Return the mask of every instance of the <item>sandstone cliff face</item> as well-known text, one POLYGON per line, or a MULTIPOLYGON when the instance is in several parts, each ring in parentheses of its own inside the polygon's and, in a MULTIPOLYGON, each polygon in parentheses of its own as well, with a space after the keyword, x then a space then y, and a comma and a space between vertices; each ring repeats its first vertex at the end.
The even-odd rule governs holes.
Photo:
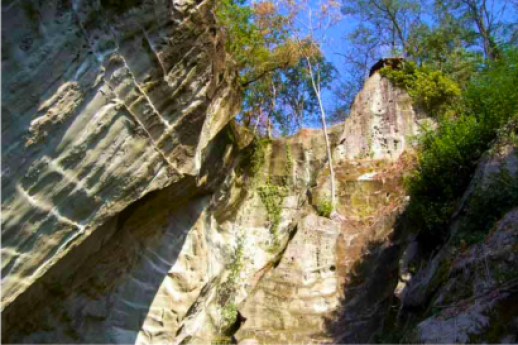
POLYGON ((420 122, 427 120, 424 116, 416 113, 412 105, 412 101, 406 91, 393 85, 388 79, 384 78, 377 72, 373 71, 372 75, 367 79, 360 93, 356 96, 349 115, 345 122, 345 127, 341 138, 342 146, 339 154, 350 160, 367 158, 374 159, 387 159, 396 160, 409 147, 412 138, 419 132, 420 122))
MULTIPOLYGON (((340 211, 347 221, 329 220, 316 216, 314 207, 329 189, 322 132, 309 129, 295 136, 270 143, 263 148, 265 161, 254 177, 250 170, 250 156, 254 151, 250 136, 233 125, 227 125, 239 106, 238 92, 216 29, 210 1, 107 1, 93 2, 75 1, 9 2, 3 8, 2 239, 2 312, 4 340, 16 342, 89 343, 207 343, 219 336, 232 334, 242 318, 247 318, 237 337, 277 342, 281 333, 286 341, 347 339, 348 334, 375 328, 380 320, 355 325, 330 336, 330 319, 340 319, 371 302, 373 294, 384 301, 387 292, 351 297, 344 286, 373 290, 377 283, 369 280, 348 281, 365 254, 382 258, 392 251, 369 247, 369 243, 386 241, 402 201, 397 167, 379 159, 396 160, 406 147, 406 137, 417 132, 408 96, 375 74, 369 79, 344 127, 331 128, 340 194, 340 211), (260 192, 274 188, 281 218, 278 223, 260 192), (239 310, 239 318, 227 317, 230 305, 239 310)), ((394 266, 379 267, 381 277, 390 273, 394 266)))
MULTIPOLYGON (((234 334, 241 340, 252 338, 262 342, 286 342, 345 341, 360 331, 364 342, 379 325, 384 303, 393 288, 390 284, 380 291, 379 280, 395 271, 399 246, 391 244, 394 221, 404 201, 400 183, 404 136, 415 134, 414 113, 395 108, 385 122, 388 128, 407 128, 396 132, 372 132, 379 113, 360 95, 354 109, 362 109, 363 130, 378 143, 388 138, 401 142, 400 150, 375 157, 369 154, 352 162, 343 124, 330 129, 340 193, 340 210, 346 220, 329 220, 316 215, 316 204, 328 194, 329 182, 322 131, 306 129, 296 135, 259 146, 246 131, 227 123, 238 103, 230 72, 224 69, 224 56, 216 54, 218 38, 212 31, 211 15, 205 11, 209 3, 181 4, 161 26, 154 22, 163 12, 145 12, 157 6, 143 3, 123 11, 104 7, 89 9, 100 15, 87 17, 107 24, 106 35, 115 37, 116 49, 95 59, 92 69, 96 85, 90 97, 65 106, 71 112, 67 119, 52 121, 63 114, 60 108, 67 96, 59 93, 66 81, 58 78, 55 92, 49 94, 54 112, 36 112, 45 124, 44 131, 31 131, 34 122, 27 121, 24 135, 21 122, 13 127, 21 132, 6 143, 10 169, 29 170, 28 176, 16 174, 5 180, 6 190, 3 242, 5 298, 2 302, 5 340, 14 342, 91 343, 208 343, 234 334), (378 300, 368 322, 348 323, 346 329, 334 327, 333 320, 344 320, 359 309, 370 306, 378 300), (192 30, 197 33, 184 55, 169 50, 176 37, 191 37, 192 30), (166 43, 157 48, 140 51, 134 40, 152 42, 160 36, 166 43), (181 85, 175 84, 184 64, 191 66, 181 85), (374 280, 359 271, 368 265, 377 272, 374 280), (256 173, 251 170, 257 154, 265 159, 256 173), (84 210, 83 218, 69 215, 66 210, 84 210), (172 67, 156 71, 167 59, 172 67), (127 40, 122 37, 129 28, 135 29, 127 40), (117 18, 118 27, 112 27, 108 18, 117 18), (270 194, 276 210, 268 206, 270 194), (366 293, 350 294, 359 288, 366 293), (119 118, 122 126, 112 128, 119 118), (15 153, 27 158, 15 160, 15 153)), ((399 101, 407 96, 375 74, 368 82, 367 94, 380 94, 379 102, 399 101)), ((87 40, 93 40, 81 20, 82 13, 76 3, 69 11, 87 40)), ((90 22, 93 38, 100 40, 94 25, 90 22)), ((349 119, 345 125, 346 132, 355 122, 349 119)), ((73 82, 90 84, 82 76, 73 82)), ((25 12, 14 5, 8 10, 25 12)), ((12 78, 21 71, 13 69, 12 78)))
MULTIPOLYGON (((398 279, 398 260, 402 248, 399 243, 402 237, 395 232, 396 219, 405 207, 405 198, 402 186, 402 176, 407 164, 407 157, 400 154, 410 149, 407 139, 418 134, 418 118, 412 108, 408 95, 402 90, 394 87, 376 72, 366 82, 365 87, 356 98, 351 115, 342 126, 340 137, 332 144, 337 188, 338 211, 344 219, 331 220, 318 216, 316 210, 319 204, 330 197, 329 168, 324 164, 312 173, 313 178, 307 189, 309 198, 281 259, 259 282, 253 293, 243 304, 240 311, 245 321, 235 336, 239 340, 255 339, 264 344, 290 343, 296 344, 370 342, 382 323, 398 279), (382 146, 386 141, 400 146, 382 146), (371 141, 378 144, 367 145, 371 141)), ((293 138, 305 136, 303 131, 293 138)), ((293 139, 283 139, 288 143, 293 139)))
POLYGON ((11 319, 15 321, 28 303, 34 305, 50 290, 36 283, 51 274, 53 266, 66 264, 57 279, 64 281, 74 274, 80 264, 111 239, 117 229, 105 224, 118 222, 115 218, 128 206, 153 191, 176 185, 175 193, 178 200, 194 195, 196 181, 211 141, 233 116, 239 103, 231 69, 227 69, 221 40, 215 27, 211 1, 64 1, 14 1, 3 4, 2 89, 2 315, 7 329, 11 319), (81 252, 75 256, 68 255, 71 251, 81 252))
MULTIPOLYGON (((231 62, 226 59, 213 14, 214 1, 163 0, 35 1, 3 2, 2 59, 2 341, 24 343, 206 343, 234 340, 252 343, 363 343, 375 341, 375 334, 403 329, 407 341, 442 343, 475 341, 515 342, 518 329, 517 308, 518 222, 516 208, 507 213, 481 243, 461 246, 449 242, 423 261, 417 273, 414 266, 419 254, 418 243, 409 235, 401 216, 407 202, 401 180, 410 163, 411 137, 418 133, 423 118, 414 112, 409 96, 374 71, 355 101, 346 123, 329 128, 337 182, 339 218, 329 219, 318 216, 318 205, 329 197, 330 184, 324 139, 321 130, 306 129, 291 137, 261 143, 231 121, 241 103, 231 62)), ((474 189, 487 187, 490 174, 505 171, 518 178, 516 147, 506 145, 503 155, 486 154, 452 222, 453 235, 470 215, 468 206, 474 189)))
MULTIPOLYGON (((387 306, 398 280, 398 259, 402 248, 397 241, 401 238, 395 232, 396 219, 404 208, 405 200, 402 183, 406 157, 402 157, 397 161, 387 160, 337 161, 335 171, 337 178, 338 210, 344 218, 331 220, 317 215, 316 208, 329 193, 329 170, 324 166, 315 173, 315 179, 310 186, 308 204, 302 211, 291 239, 277 265, 262 277, 252 295, 242 306, 240 311, 245 321, 236 335, 238 340, 255 339, 264 344, 289 343, 295 344, 369 342, 383 320, 387 306)), ((335 147, 335 154, 341 150, 340 144, 335 147)))

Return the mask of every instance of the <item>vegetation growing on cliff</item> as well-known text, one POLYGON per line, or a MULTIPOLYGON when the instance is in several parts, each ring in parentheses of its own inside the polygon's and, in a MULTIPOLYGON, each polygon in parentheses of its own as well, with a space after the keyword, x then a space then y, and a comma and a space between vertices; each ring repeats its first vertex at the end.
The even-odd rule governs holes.
POLYGON ((272 236, 273 240, 273 247, 277 247, 280 243, 279 242, 279 225, 281 221, 281 217, 284 199, 286 194, 285 187, 278 186, 269 184, 269 181, 267 184, 262 186, 258 187, 258 192, 262 202, 265 207, 269 217, 270 221, 270 232, 272 236))
POLYGON ((425 66, 417 66, 415 62, 411 61, 403 64, 402 69, 394 69, 388 66, 381 69, 380 74, 392 81, 394 85, 405 88, 408 92, 415 104, 431 116, 438 116, 445 113, 453 107, 459 100, 461 92, 460 86, 442 72, 425 66))
MULTIPOLYGON (((417 106, 437 119, 437 130, 429 130, 420 138, 418 164, 407 183, 412 200, 410 210, 423 233, 435 234, 431 237, 441 237, 458 200, 466 188, 482 153, 488 149, 496 136, 496 131, 516 113, 516 51, 511 47, 516 43, 518 35, 512 20, 503 16, 504 7, 487 8, 485 0, 449 0, 445 2, 418 0, 383 1, 379 0, 343 0, 341 10, 344 15, 356 17, 362 21, 347 38, 347 44, 352 50, 343 54, 346 64, 366 69, 381 55, 380 46, 389 47, 390 54, 406 56, 407 60, 401 69, 383 68, 380 73, 397 85, 406 88, 417 106), (426 13, 432 18, 431 22, 424 22, 421 16, 426 13)), ((320 9, 310 1, 262 1, 251 5, 241 0, 223 0, 218 7, 218 19, 228 37, 226 48, 238 63, 245 92, 244 108, 240 120, 259 135, 272 136, 275 127, 287 134, 302 126, 306 117, 320 111, 325 128, 326 110, 322 102, 322 90, 331 87, 336 76, 336 69, 328 62, 319 36, 341 18, 333 15, 337 3, 330 1, 319 3, 320 9), (307 35, 299 35, 306 30, 310 30, 307 35)), ((254 161, 254 167, 260 165, 259 154, 254 161)), ((264 196, 272 194, 265 189, 264 196)))
POLYGON ((272 141, 268 138, 260 138, 256 136, 253 141, 251 145, 250 171, 252 176, 256 176, 265 162, 266 149, 267 145, 272 141))
POLYGON ((224 330, 232 326, 236 322, 238 313, 237 306, 235 302, 236 292, 240 279, 241 272, 244 266, 244 238, 241 234, 237 239, 236 247, 232 261, 228 268, 229 272, 229 276, 225 282, 221 287, 219 293, 219 301, 222 306, 221 311, 221 328, 224 330))
POLYGON ((408 190, 412 200, 409 206, 409 210, 423 235, 439 240, 447 235, 448 224, 460 198, 470 182, 478 162, 484 152, 489 149, 497 136, 499 129, 509 123, 518 112, 518 99, 515 86, 518 82, 518 55, 516 50, 504 51, 501 59, 488 63, 481 72, 473 77, 457 104, 446 108, 453 112, 447 116, 447 110, 438 117, 438 125, 436 130, 426 132, 420 140, 420 144, 417 167, 407 182, 408 190))
POLYGON ((329 218, 333 210, 333 207, 331 201, 327 199, 319 199, 317 203, 317 211, 320 216, 324 217, 329 218))
POLYGON ((505 165, 501 171, 490 176, 490 180, 487 186, 483 187, 480 186, 476 189, 467 206, 468 217, 457 234, 456 242, 463 242, 468 245, 479 242, 485 238, 497 221, 501 219, 505 214, 518 204, 518 175, 513 177, 505 165))

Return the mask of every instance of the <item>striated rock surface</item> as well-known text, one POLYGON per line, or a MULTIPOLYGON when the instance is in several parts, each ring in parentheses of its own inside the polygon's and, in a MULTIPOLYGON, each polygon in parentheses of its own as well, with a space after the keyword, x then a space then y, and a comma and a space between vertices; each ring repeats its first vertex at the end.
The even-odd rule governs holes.
MULTIPOLYGON (((285 141, 276 141, 265 145, 263 153, 265 161, 253 180, 249 177, 250 146, 239 154, 239 147, 249 142, 246 134, 229 125, 213 141, 206 154, 211 157, 200 171, 201 179, 217 181, 219 177, 225 178, 215 188, 204 188, 201 196, 194 180, 178 183, 151 194, 125 211, 114 221, 105 225, 104 232, 116 232, 109 241, 96 242, 97 251, 90 262, 85 262, 67 282, 60 274, 63 267, 59 267, 54 276, 59 282, 48 281, 43 287, 52 292, 51 300, 41 304, 41 309, 18 327, 12 326, 8 339, 16 342, 29 343, 39 342, 58 343, 153 343, 157 342, 178 343, 185 342, 206 344, 215 338, 226 335, 226 329, 238 320, 226 321, 224 310, 230 303, 238 305, 247 298, 257 283, 280 257, 306 200, 305 192, 308 184, 306 168, 310 174, 321 165, 325 154, 325 143, 320 131, 309 131, 302 137, 288 139, 295 159, 287 157, 285 141), (272 219, 258 193, 258 188, 276 180, 286 189, 281 202, 281 221, 278 225, 276 245, 271 231, 272 219), (276 174, 276 167, 284 167, 288 159, 292 159, 293 169, 287 180, 276 174), (237 278, 228 284, 238 249, 243 253, 237 278), (283 157, 273 152, 285 152, 283 157)), ((81 254, 82 247, 71 253, 77 257, 81 254)))
POLYGON ((325 329, 325 315, 331 311, 336 310, 339 304, 338 278, 335 273, 337 261, 335 255, 340 226, 338 222, 314 215, 308 215, 299 221, 295 235, 284 252, 281 260, 274 269, 265 274, 257 286, 252 297, 248 299, 245 305, 240 311, 246 321, 237 334, 237 339, 257 339, 261 344, 270 343, 307 343, 308 339, 317 340, 323 340, 322 334, 325 329))
POLYGON ((291 137, 262 142, 230 121, 240 103, 230 63, 225 59, 212 14, 213 2, 169 1, 50 2, 47 7, 35 2, 11 2, 5 6, 5 29, 24 22, 24 29, 4 39, 3 121, 2 278, 3 341, 19 343, 209 343, 236 339, 253 343, 368 342, 379 327, 397 281, 401 238, 395 232, 395 221, 405 202, 400 180, 407 163, 407 137, 417 133, 417 119, 407 95, 374 72, 356 101, 352 115, 344 124, 329 128, 336 168, 340 219, 331 220, 317 216, 317 207, 330 191, 324 138, 320 130, 306 129, 291 137))
MULTIPOLYGON (((395 231, 396 219, 404 208, 405 200, 401 184, 402 162, 394 163, 382 161, 364 161, 361 165, 341 164, 339 190, 343 191, 339 197, 339 209, 345 220, 332 220, 317 216, 312 208, 306 208, 305 215, 297 224, 294 236, 288 245, 279 263, 261 279, 253 293, 240 310, 245 322, 236 335, 238 340, 255 339, 262 343, 331 343, 368 342, 373 340, 372 336, 381 324, 397 281, 398 256, 401 250, 395 231), (367 181, 360 179, 367 171, 378 176, 367 181)), ((310 189, 314 207, 318 205, 317 195, 325 195, 328 190, 318 185, 310 189)), ((325 180, 319 176, 316 181, 325 180)))
POLYGON ((405 90, 394 86, 388 79, 384 78, 377 72, 373 72, 366 81, 363 88, 356 96, 349 115, 345 120, 344 131, 340 140, 342 144, 339 155, 351 160, 367 158, 374 159, 387 159, 396 160, 407 149, 411 146, 410 140, 419 132, 420 122, 426 121, 425 117, 414 110, 410 97, 405 90))
POLYGON ((231 68, 227 68, 221 40, 215 27, 212 1, 67 1, 10 1, 2 6, 2 250, 2 317, 5 331, 31 309, 25 304, 35 305, 52 291, 37 282, 49 282, 52 275, 59 282, 65 282, 89 256, 98 251, 118 231, 120 219, 114 219, 127 207, 152 192, 174 185, 174 195, 179 201, 195 194, 196 185, 208 184, 207 179, 196 181, 212 140, 233 116, 240 104, 231 68), (58 276, 52 269, 55 265, 64 266, 58 276))
POLYGON ((407 93, 390 85, 375 72, 365 84, 365 89, 357 96, 351 117, 346 119, 344 131, 333 148, 338 204, 337 210, 343 219, 331 220, 316 215, 318 206, 330 197, 330 180, 328 167, 324 165, 316 172, 308 189, 309 199, 304 215, 297 224, 294 237, 289 243, 279 263, 261 279, 252 295, 239 310, 245 322, 235 336, 240 341, 256 340, 266 344, 289 343, 295 344, 320 343, 372 343, 374 335, 381 325, 398 280, 398 259, 402 249, 399 243, 402 239, 396 232, 396 219, 405 207, 405 198, 402 186, 402 176, 409 163, 409 158, 401 153, 410 148, 405 137, 418 134, 418 123, 407 93), (368 137, 378 143, 389 141, 402 143, 398 148, 363 145, 368 142, 368 137), (383 131, 378 131, 376 124, 383 123, 383 131))

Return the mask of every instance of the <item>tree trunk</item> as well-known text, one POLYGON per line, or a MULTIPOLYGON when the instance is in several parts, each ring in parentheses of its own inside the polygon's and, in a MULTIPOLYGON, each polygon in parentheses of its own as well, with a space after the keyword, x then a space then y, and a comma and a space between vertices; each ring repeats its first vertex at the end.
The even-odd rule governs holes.
POLYGON ((272 86, 272 93, 273 95, 271 105, 271 111, 269 112, 268 119, 268 138, 271 138, 271 134, 272 130, 271 125, 271 116, 275 110, 276 92, 275 83, 274 85, 273 79, 271 84, 272 86))
POLYGON ((255 136, 257 130, 260 119, 259 117, 260 117, 261 112, 261 108, 259 108, 259 116, 258 114, 257 119, 252 132, 255 136))
POLYGON ((320 90, 315 81, 311 63, 309 58, 305 57, 308 63, 309 71, 312 83, 313 88, 318 101, 321 114, 321 120, 323 128, 326 146, 326 151, 329 164, 330 171, 331 187, 331 196, 332 212, 336 211, 336 193, 335 178, 333 164, 332 155, 327 129, 325 117, 325 111, 322 102, 320 90))

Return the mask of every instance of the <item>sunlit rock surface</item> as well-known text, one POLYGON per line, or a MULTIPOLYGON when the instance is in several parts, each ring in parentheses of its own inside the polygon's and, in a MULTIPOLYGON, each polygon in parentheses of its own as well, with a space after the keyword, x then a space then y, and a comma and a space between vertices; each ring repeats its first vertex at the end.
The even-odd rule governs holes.
POLYGON ((317 216, 319 202, 329 197, 330 184, 324 137, 320 130, 306 129, 291 137, 271 141, 263 146, 264 162, 255 174, 251 171, 256 150, 252 134, 230 122, 241 103, 231 64, 225 57, 212 11, 213 1, 106 1, 96 2, 10 2, 3 4, 2 159, 2 335, 5 342, 28 343, 208 343, 233 337, 248 342, 297 342, 368 342, 379 327, 383 313, 397 281, 399 245, 393 239, 396 218, 405 203, 400 180, 407 163, 403 150, 409 148, 407 137, 417 134, 417 119, 406 94, 375 73, 367 81, 346 123, 329 127, 337 180, 340 219, 331 220, 317 216), (276 229, 259 191, 270 185, 280 190, 280 220, 276 229), (239 250, 242 254, 239 269, 233 277, 239 250), (234 306, 236 315, 228 321, 229 306, 234 306))
MULTIPOLYGON (((58 280, 70 276, 88 255, 74 259, 66 254, 94 235, 98 241, 89 245, 99 246, 116 232, 115 228, 100 228, 129 205, 150 193, 173 184, 184 185, 195 179, 203 162, 203 154, 209 143, 234 114, 239 104, 231 70, 226 68, 225 56, 215 25, 211 1, 102 1, 13 1, 2 3, 2 275, 2 317, 5 321, 3 329, 9 328, 10 317, 22 312, 22 306, 15 306, 19 300, 35 303, 40 293, 28 290, 64 257, 70 263, 58 280)), ((182 196, 194 193, 192 188, 182 196)))
POLYGON ((305 215, 297 224, 295 233, 278 264, 262 278, 253 294, 239 309, 245 322, 235 336, 242 341, 254 339, 262 343, 276 344, 281 343, 303 344, 314 343, 365 343, 374 341, 374 335, 381 325, 398 280, 398 260, 402 250, 396 230, 396 220, 407 204, 401 180, 411 159, 403 151, 411 149, 406 137, 418 134, 418 121, 407 93, 392 86, 376 72, 367 80, 365 87, 357 97, 351 115, 345 122, 345 130, 332 146, 337 190, 337 210, 343 219, 331 220, 316 215, 318 206, 323 200, 330 200, 330 171, 325 162, 314 174, 308 188, 309 200, 305 215), (386 142, 399 142, 399 146, 382 146, 386 142), (371 141, 378 144, 367 145, 371 141))
POLYGON ((344 124, 344 131, 340 140, 342 144, 339 154, 350 159, 361 159, 365 158, 376 159, 396 159, 407 149, 411 146, 411 140, 419 131, 419 122, 424 121, 424 116, 419 114, 414 110, 410 97, 405 90, 395 86, 387 79, 382 77, 378 72, 374 72, 366 81, 363 88, 356 96, 349 115, 344 124))
POLYGON ((252 297, 247 300, 241 312, 246 321, 237 334, 238 339, 256 338, 262 343, 305 343, 313 336, 320 337, 325 328, 325 321, 323 317, 331 311, 336 310, 339 304, 338 279, 336 272, 336 245, 340 230, 339 223, 313 214, 305 217, 299 221, 295 235, 284 252, 282 258, 275 268, 266 273, 257 286, 252 297))
MULTIPOLYGON (((51 291, 51 295, 38 312, 31 315, 19 327, 12 327, 9 339, 17 342, 84 343, 143 343, 156 342, 179 343, 183 341, 206 344, 223 333, 222 309, 231 301, 239 305, 246 300, 262 277, 279 259, 306 205, 306 193, 311 177, 325 159, 325 143, 320 131, 312 130, 284 141, 275 141, 265 146, 265 162, 254 178, 248 175, 249 155, 246 147, 241 154, 238 147, 249 144, 249 135, 229 125, 207 146, 206 161, 200 172, 201 179, 219 182, 216 187, 198 187, 194 178, 175 183, 146 197, 121 213, 113 223, 108 223, 102 228, 107 232, 116 232, 109 241, 95 241, 96 251, 94 257, 79 268, 78 272, 62 284, 61 266, 52 277, 59 281, 52 281, 48 278, 41 288, 51 291), (282 219, 278 228, 279 245, 273 245, 274 239, 271 232, 271 218, 256 190, 260 186, 277 180, 287 191, 281 206, 282 219), (222 289, 229 276, 229 268, 233 263, 238 239, 243 239, 244 252, 243 265, 233 289, 231 300, 225 299, 222 289), (292 171, 289 175, 285 169, 288 159, 286 145, 291 147, 292 171)), ((79 257, 84 247, 79 246, 72 255, 79 257)), ((62 262, 66 266, 66 256, 62 262)))

